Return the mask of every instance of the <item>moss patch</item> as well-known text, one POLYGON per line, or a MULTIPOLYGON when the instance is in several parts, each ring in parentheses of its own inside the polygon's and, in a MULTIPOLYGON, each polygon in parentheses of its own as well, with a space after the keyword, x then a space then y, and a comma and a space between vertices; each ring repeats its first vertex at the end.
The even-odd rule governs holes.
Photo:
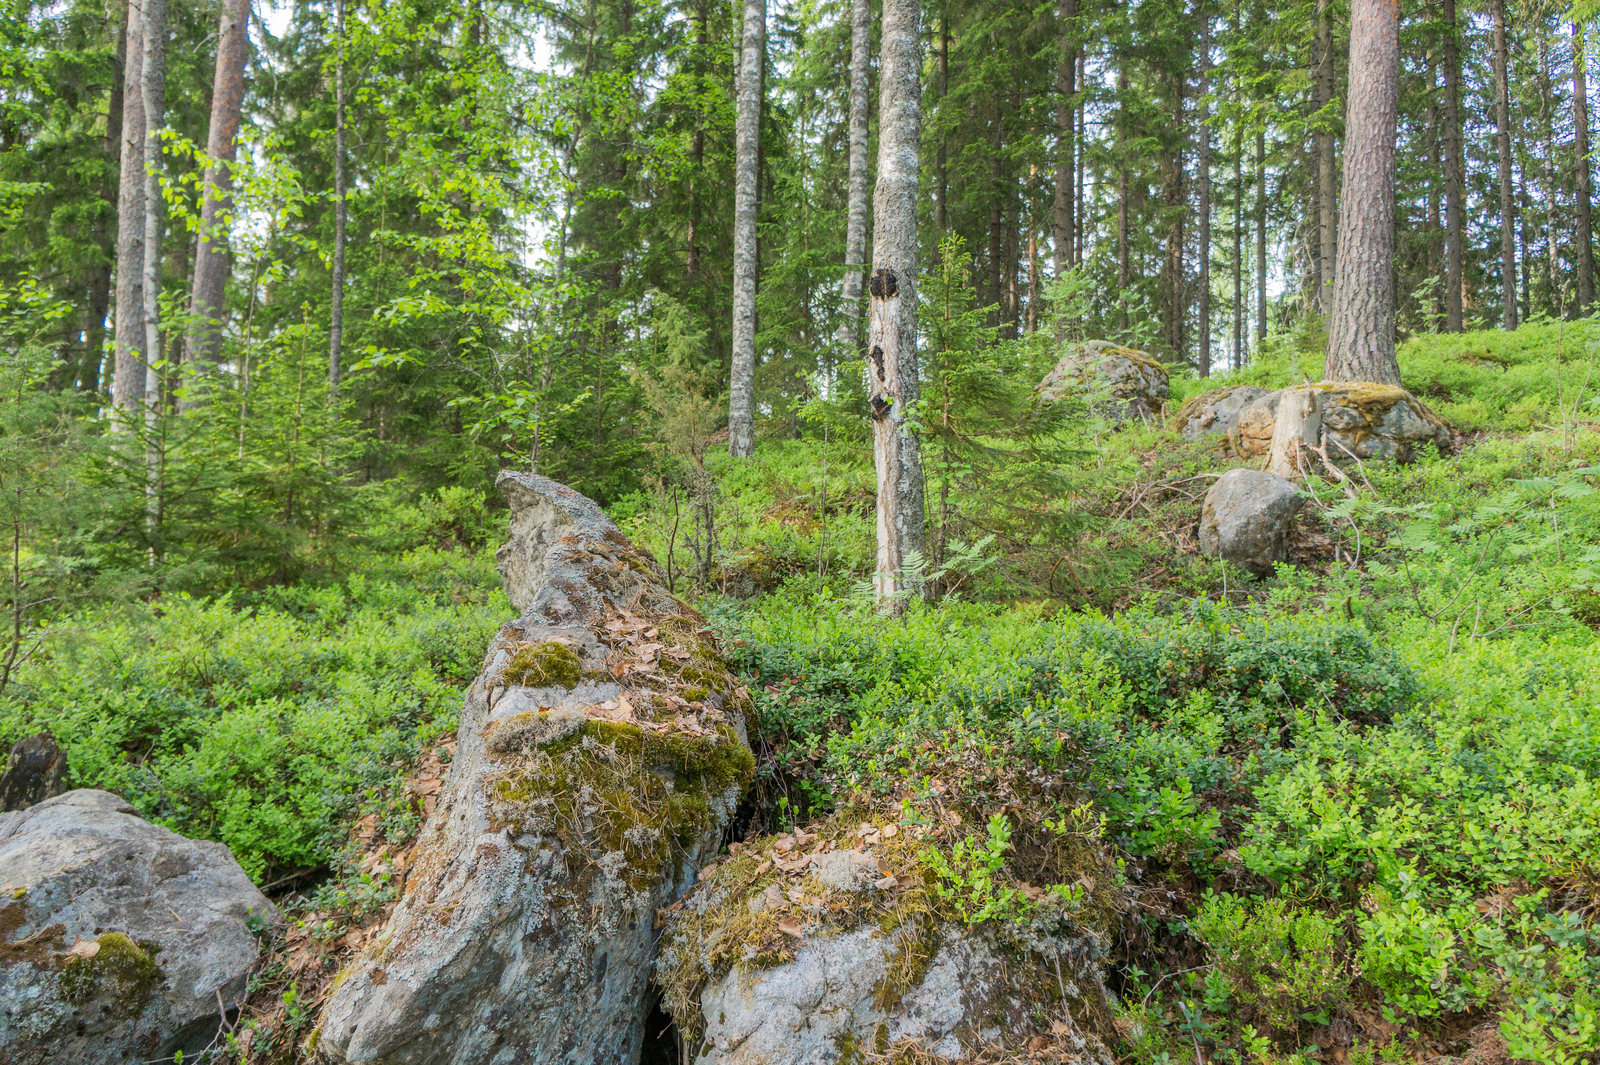
POLYGON ((561 642, 552 641, 529 646, 519 649, 503 669, 502 676, 506 684, 528 687, 560 687, 571 689, 579 684, 583 676, 582 661, 572 648, 561 642))
POLYGON ((63 996, 69 1003, 80 1005, 102 994, 112 994, 120 1009, 128 1015, 138 1014, 163 977, 147 945, 137 944, 123 933, 111 932, 98 937, 99 950, 93 957, 69 956, 62 966, 59 981, 63 996))

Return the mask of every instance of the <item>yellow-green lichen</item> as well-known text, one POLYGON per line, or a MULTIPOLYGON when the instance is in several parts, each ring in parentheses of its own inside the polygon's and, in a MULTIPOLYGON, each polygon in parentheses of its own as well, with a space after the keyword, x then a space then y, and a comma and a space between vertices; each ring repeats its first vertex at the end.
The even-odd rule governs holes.
POLYGON ((518 650, 503 669, 502 676, 506 684, 528 687, 548 687, 557 686, 570 689, 579 685, 583 675, 582 663, 576 652, 568 645, 554 640, 540 644, 528 645, 518 650))
POLYGON ((103 993, 111 993, 121 1009, 130 1014, 138 1013, 161 979, 161 974, 147 946, 136 943, 123 933, 111 932, 97 937, 98 949, 91 958, 71 954, 64 963, 59 976, 61 992, 66 1001, 75 1005, 84 1003, 103 993))

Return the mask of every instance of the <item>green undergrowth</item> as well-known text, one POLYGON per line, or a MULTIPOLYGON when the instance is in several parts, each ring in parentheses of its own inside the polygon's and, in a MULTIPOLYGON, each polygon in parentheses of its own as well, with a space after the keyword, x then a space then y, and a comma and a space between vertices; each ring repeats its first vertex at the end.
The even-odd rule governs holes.
POLYGON ((454 729, 464 688, 477 673, 484 647, 510 612, 488 556, 425 549, 379 557, 341 583, 273 588, 255 594, 199 599, 173 595, 138 604, 85 611, 46 631, 0 703, 0 744, 48 729, 67 752, 72 785, 116 792, 150 818, 187 836, 223 841, 258 884, 326 866, 348 842, 351 821, 374 813, 380 833, 403 839, 420 822, 402 775, 428 745, 454 729))

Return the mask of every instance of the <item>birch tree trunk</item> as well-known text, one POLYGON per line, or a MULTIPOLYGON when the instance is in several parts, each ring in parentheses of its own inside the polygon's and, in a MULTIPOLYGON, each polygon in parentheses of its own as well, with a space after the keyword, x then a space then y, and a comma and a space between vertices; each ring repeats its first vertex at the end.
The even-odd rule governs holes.
POLYGON ((162 399, 160 373, 156 366, 161 357, 159 299, 161 281, 163 204, 160 181, 161 163, 160 131, 164 125, 166 0, 142 0, 144 7, 144 41, 140 87, 145 127, 144 222, 143 275, 145 379, 143 393, 147 428, 152 428, 162 399))
POLYGON ((144 6, 140 0, 131 0, 126 11, 123 104, 119 173, 113 379, 112 383, 113 429, 125 430, 136 415, 145 390, 145 313, 143 280, 144 264, 145 143, 146 129, 143 100, 144 6))
POLYGON ((860 341, 859 325, 868 207, 868 180, 870 41, 871 9, 870 0, 851 0, 851 42, 849 116, 849 142, 845 262, 846 266, 841 307, 843 318, 836 333, 836 342, 841 351, 856 352, 860 341))
POLYGON ((893 609, 903 609, 907 558, 924 550, 924 491, 919 440, 913 416, 919 393, 916 310, 918 265, 917 226, 920 126, 919 0, 883 0, 881 27, 879 152, 874 200, 873 270, 869 285, 868 369, 877 479, 877 553, 874 583, 879 598, 893 609))
MULTIPOLYGON (((203 190, 200 230, 191 287, 189 335, 186 342, 189 385, 202 364, 220 359, 226 283, 230 264, 228 245, 231 209, 231 170, 240 123, 245 69, 249 47, 248 28, 249 0, 225 0, 221 10, 203 190)), ((182 402, 184 407, 193 406, 195 401, 186 395, 182 402)))
POLYGON ((335 228, 331 267, 329 362, 328 377, 331 401, 336 400, 342 374, 343 294, 345 284, 345 257, 347 232, 345 114, 345 0, 336 0, 335 9, 336 58, 335 71, 334 210, 335 228))
POLYGON ((1393 270, 1399 58, 1398 37, 1398 0, 1353 0, 1343 182, 1333 318, 1325 379, 1400 384, 1394 339, 1393 270))
POLYGON ((765 0, 744 0, 740 61, 736 81, 736 149, 733 286, 732 361, 730 389, 729 454, 740 459, 753 453, 756 308, 758 162, 762 72, 766 15, 765 0))
POLYGON ((1586 76, 1586 41, 1583 25, 1574 21, 1570 25, 1573 59, 1574 149, 1576 158, 1575 230, 1578 316, 1582 316, 1592 311, 1595 301, 1595 273, 1592 226, 1592 169, 1586 76))
POLYGON ((1456 0, 1443 0, 1444 27, 1443 58, 1445 84, 1443 141, 1446 197, 1446 263, 1445 276, 1446 332, 1457 333, 1463 331, 1463 283, 1465 227, 1465 183, 1460 105, 1460 65, 1457 46, 1456 0))
POLYGON ((1504 0, 1492 0, 1490 7, 1493 24, 1493 53, 1498 159, 1498 171, 1501 211, 1502 296, 1503 302, 1502 326, 1505 331, 1516 330, 1518 323, 1516 281, 1516 245, 1509 104, 1508 56, 1505 26, 1504 0))

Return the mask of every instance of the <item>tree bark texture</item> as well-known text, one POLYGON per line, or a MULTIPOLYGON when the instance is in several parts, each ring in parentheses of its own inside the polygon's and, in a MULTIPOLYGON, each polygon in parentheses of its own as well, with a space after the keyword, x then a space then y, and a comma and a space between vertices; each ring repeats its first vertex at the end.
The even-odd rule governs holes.
POLYGON ((95 246, 103 258, 93 268, 90 276, 84 324, 84 350, 77 377, 77 387, 84 392, 98 392, 102 386, 101 374, 105 351, 106 324, 111 305, 112 272, 117 252, 114 236, 119 183, 113 176, 121 155, 127 39, 125 31, 130 5, 124 0, 119 5, 112 79, 108 94, 107 122, 102 148, 108 167, 101 192, 104 208, 96 217, 93 228, 95 246))
POLYGON ((754 388, 756 313, 758 163, 762 73, 766 15, 765 0, 744 0, 742 38, 736 86, 736 143, 732 349, 730 393, 729 453, 740 458, 752 455, 754 439, 754 388))
POLYGON ((1264 341, 1267 334, 1268 315, 1267 292, 1267 242, 1266 237, 1267 181, 1265 139, 1264 128, 1256 132, 1255 154, 1256 176, 1256 208, 1255 212, 1256 232, 1256 267, 1257 327, 1256 342, 1258 346, 1264 341))
POLYGON ((1595 302, 1595 270, 1592 227, 1592 169, 1586 76, 1586 40, 1582 24, 1570 23, 1573 59, 1574 147, 1576 162, 1575 231, 1574 235, 1577 278, 1577 309, 1580 316, 1591 312, 1595 302))
MULTIPOLYGON (((1318 245, 1319 261, 1317 273, 1320 284, 1317 294, 1317 306, 1322 314, 1331 314, 1336 271, 1336 229, 1335 208, 1336 198, 1335 138, 1325 114, 1319 122, 1316 137, 1318 205, 1318 245)), ((1320 105, 1325 111, 1332 109, 1335 89, 1333 46, 1333 24, 1329 6, 1330 0, 1318 0, 1318 61, 1316 75, 1320 105)))
POLYGON ((1399 0, 1353 0, 1343 179, 1334 309, 1325 379, 1400 384, 1395 351, 1392 273, 1393 269, 1399 57, 1398 38, 1399 0))
POLYGON ((331 399, 335 399, 342 380, 343 298, 346 275, 345 259, 347 232, 345 113, 346 96, 345 75, 345 0, 335 0, 335 32, 337 39, 335 75, 334 200, 334 245, 332 250, 328 379, 331 399))
POLYGON ((847 225, 845 248, 846 273, 844 278, 841 309, 843 318, 836 334, 836 341, 842 350, 856 352, 860 341, 859 324, 868 209, 869 92, 871 7, 870 0, 851 0, 852 31, 851 35, 847 225))
POLYGON ((924 552, 924 491, 919 440, 913 416, 919 393, 916 299, 918 268, 917 221, 920 127, 919 0, 883 0, 881 28, 879 153, 874 201, 873 269, 869 285, 868 371, 878 489, 876 506, 877 536, 875 587, 880 599, 892 603, 901 602, 907 557, 924 552))
POLYGON ((1503 302, 1502 327, 1508 331, 1515 330, 1518 324, 1516 280, 1516 246, 1515 223, 1516 217, 1513 187, 1508 74, 1508 55, 1505 26, 1504 0, 1490 0, 1494 39, 1493 46, 1499 185, 1501 213, 1502 298, 1503 302))
POLYGON ((191 287, 190 319, 186 356, 190 363, 216 362, 221 354, 226 279, 229 271, 228 234, 231 223, 231 165, 235 158, 249 45, 248 22, 250 7, 248 0, 225 0, 221 10, 203 190, 200 231, 191 287))
POLYGON ((1465 183, 1460 95, 1460 66, 1457 43, 1458 29, 1455 0, 1443 0, 1444 37, 1442 49, 1445 88, 1443 141, 1446 199, 1446 249, 1445 276, 1446 332, 1458 333, 1464 329, 1463 299, 1465 224, 1465 183))
POLYGON ((1199 345, 1197 355, 1197 373, 1202 379, 1209 376, 1212 362, 1211 307, 1211 262, 1212 240, 1211 199, 1211 142, 1209 120, 1210 61, 1210 16, 1203 13, 1200 52, 1199 114, 1196 127, 1198 139, 1196 168, 1198 187, 1198 304, 1199 345))
POLYGON ((153 423, 161 402, 161 377, 157 366, 161 357, 159 304, 161 269, 163 204, 160 179, 162 159, 160 133, 164 123, 166 36, 166 0, 144 0, 144 41, 140 87, 145 123, 144 223, 143 274, 145 379, 143 393, 147 426, 153 423))
POLYGON ((145 313, 143 280, 144 266, 145 141, 146 129, 142 91, 144 43, 144 6, 141 0, 130 0, 124 33, 125 45, 122 130, 120 147, 114 340, 115 354, 112 388, 114 426, 124 428, 136 416, 145 390, 145 313))

